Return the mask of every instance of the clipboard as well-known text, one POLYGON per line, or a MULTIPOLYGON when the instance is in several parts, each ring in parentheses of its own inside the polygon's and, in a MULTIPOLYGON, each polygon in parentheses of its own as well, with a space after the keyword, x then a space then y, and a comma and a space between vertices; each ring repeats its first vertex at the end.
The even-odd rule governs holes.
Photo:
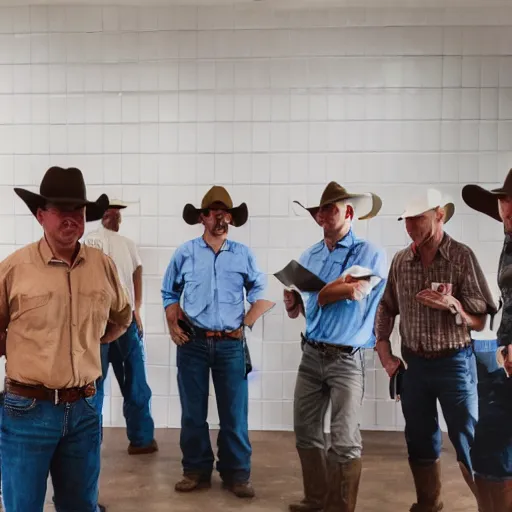
POLYGON ((273 274, 281 283, 290 288, 298 290, 300 292, 319 292, 326 284, 324 281, 301 265, 295 260, 291 260, 282 270, 273 274))

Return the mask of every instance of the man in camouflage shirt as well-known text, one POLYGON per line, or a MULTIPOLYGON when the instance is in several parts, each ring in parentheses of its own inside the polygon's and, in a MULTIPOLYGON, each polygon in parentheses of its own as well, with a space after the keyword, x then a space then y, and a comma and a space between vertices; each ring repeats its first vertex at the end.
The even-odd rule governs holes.
POLYGON ((477 488, 480 512, 502 512, 512 511, 512 379, 506 377, 512 374, 512 186, 512 170, 510 170, 502 187, 489 191, 477 185, 468 185, 463 188, 462 196, 467 205, 473 209, 483 213, 498 221, 503 222, 505 238, 498 269, 498 284, 501 292, 502 316, 497 335, 499 350, 498 356, 502 367, 489 368, 488 374, 479 378, 479 389, 480 397, 479 420, 476 428, 474 445, 471 452, 477 488))

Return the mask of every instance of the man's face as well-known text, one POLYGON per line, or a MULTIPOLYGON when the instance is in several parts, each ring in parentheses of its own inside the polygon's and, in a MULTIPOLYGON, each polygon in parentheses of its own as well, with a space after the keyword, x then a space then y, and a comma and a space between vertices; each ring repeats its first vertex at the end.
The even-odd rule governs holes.
POLYGON ((409 217, 405 219, 405 224, 408 235, 416 245, 420 245, 429 239, 435 232, 443 217, 443 212, 440 208, 431 210, 415 217, 409 217))
POLYGON ((221 204, 214 204, 209 208, 202 211, 200 219, 206 230, 211 235, 217 237, 222 236, 227 234, 229 229, 229 225, 232 221, 232 215, 226 211, 226 207, 221 204))
POLYGON ((109 208, 104 214, 102 220, 102 225, 107 229, 113 231, 118 232, 120 227, 121 221, 121 214, 119 209, 115 208, 109 208))
POLYGON ((77 208, 72 205, 54 205, 48 204, 45 209, 39 209, 37 213, 37 219, 44 229, 45 235, 62 248, 73 248, 84 233, 85 225, 85 207, 77 208))
POLYGON ((347 209, 353 207, 340 203, 335 204, 330 204, 320 207, 314 218, 323 229, 325 234, 327 234, 341 231, 347 221, 347 209))
POLYGON ((504 225, 504 230, 508 233, 512 232, 512 196, 502 196, 504 197, 499 197, 498 201, 499 207, 499 213, 504 225))

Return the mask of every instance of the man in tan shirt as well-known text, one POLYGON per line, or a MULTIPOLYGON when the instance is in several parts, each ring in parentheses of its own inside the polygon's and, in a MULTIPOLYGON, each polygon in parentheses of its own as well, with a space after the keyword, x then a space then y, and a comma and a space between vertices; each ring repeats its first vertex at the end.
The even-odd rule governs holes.
POLYGON ((51 167, 44 176, 38 194, 21 189, 15 189, 43 227, 44 238, 17 251, 0 263, 0 332, 7 332, 4 350, 7 359, 4 404, 2 414, 2 483, 5 508, 9 511, 42 512, 44 504, 47 478, 51 473, 55 495, 55 507, 58 512, 94 512, 105 508, 98 505, 98 481, 100 470, 100 417, 94 405, 95 381, 101 374, 100 343, 108 343, 119 337, 129 326, 132 318, 132 311, 112 260, 96 249, 79 244, 86 220, 98 220, 108 205, 108 197, 102 196, 95 202, 87 201, 83 174, 77 169, 51 167))
POLYGON ((392 261, 384 294, 377 311, 375 329, 377 341, 376 347, 382 364, 390 377, 398 370, 401 361, 391 353, 390 340, 396 315, 400 315, 401 352, 407 366, 404 376, 400 397, 405 421, 405 431, 410 465, 416 487, 417 501, 410 510, 416 512, 435 512, 444 508, 440 499, 441 485, 440 472, 441 432, 438 419, 437 399, 441 406, 462 473, 471 490, 475 493, 470 451, 474 438, 478 412, 476 361, 471 344, 470 330, 483 330, 487 314, 495 314, 496 308, 485 277, 472 250, 444 232, 443 226, 454 214, 454 203, 445 204, 439 191, 431 189, 411 201, 400 218, 405 220, 406 229, 413 243, 396 254, 392 261))

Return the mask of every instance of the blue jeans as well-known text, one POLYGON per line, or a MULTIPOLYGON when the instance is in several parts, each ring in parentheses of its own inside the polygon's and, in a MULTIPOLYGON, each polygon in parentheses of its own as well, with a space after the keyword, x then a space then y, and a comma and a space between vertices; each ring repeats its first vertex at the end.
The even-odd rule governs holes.
POLYGON ((10 512, 42 512, 46 493, 48 474, 52 477, 56 512, 97 512, 98 482, 100 471, 100 417, 95 407, 94 397, 83 399, 74 403, 55 405, 51 402, 21 397, 5 392, 2 414, 1 441, 2 489, 5 509, 10 512))
POLYGON ((484 478, 494 480, 506 480, 512 478, 512 378, 507 378, 504 370, 498 366, 496 360, 497 340, 487 340, 482 342, 475 341, 475 349, 479 370, 479 382, 478 386, 479 400, 479 420, 476 428, 475 439, 471 454, 475 473, 484 478))
POLYGON ((246 377, 244 348, 242 341, 230 340, 216 340, 196 338, 177 348, 178 385, 182 411, 180 445, 183 455, 182 463, 185 473, 199 473, 205 481, 209 479, 213 470, 214 458, 209 435, 209 426, 207 422, 209 387, 209 375, 211 370, 216 395, 220 426, 217 443, 218 449, 218 458, 217 469, 225 482, 246 482, 250 476, 250 462, 252 451, 248 433, 248 382, 246 377))
POLYGON ((439 400, 448 430, 448 434, 456 452, 457 460, 471 472, 470 450, 473 443, 475 427, 478 415, 477 378, 476 362, 473 347, 460 350, 453 355, 434 359, 428 359, 409 354, 403 356, 408 366, 403 379, 403 387, 401 397, 402 408, 406 424, 405 433, 410 461, 414 463, 428 463, 437 460, 441 454, 442 439, 438 421, 437 400, 439 400))
POLYGON ((146 378, 143 342, 135 321, 133 321, 127 331, 117 340, 111 343, 101 345, 102 376, 96 383, 97 389, 96 404, 99 412, 102 413, 104 398, 104 382, 107 377, 110 362, 111 363, 124 400, 123 411, 127 427, 127 436, 132 446, 137 447, 144 447, 150 445, 154 437, 154 422, 151 415, 150 402, 152 394, 146 378))

